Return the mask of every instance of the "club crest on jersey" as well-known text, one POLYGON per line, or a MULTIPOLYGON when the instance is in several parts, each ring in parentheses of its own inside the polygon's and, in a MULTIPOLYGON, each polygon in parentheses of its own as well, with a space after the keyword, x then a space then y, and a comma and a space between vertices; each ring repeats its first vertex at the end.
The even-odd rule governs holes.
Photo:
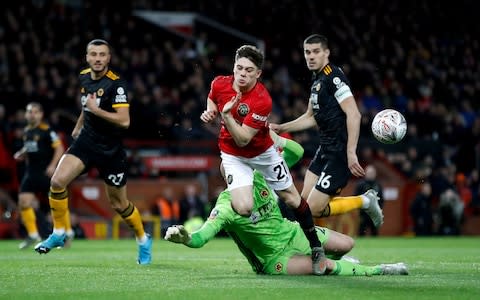
POLYGON ((104 92, 104 91, 101 87, 97 92, 97 96, 101 96, 99 97, 103 96, 104 92))
POLYGON ((85 89, 83 86, 80 91, 82 95, 83 94, 85 93, 85 89))
POLYGON ((230 173, 227 177, 227 183, 230 184, 233 182, 233 177, 230 173))
POLYGON ((280 273, 283 269, 283 264, 279 262, 275 265, 275 268, 276 272, 280 273))
POLYGON ((262 190, 261 190, 260 194, 262 198, 266 198, 270 195, 269 194, 268 190, 264 189, 262 190))
POLYGON ((245 117, 248 113, 249 112, 249 108, 247 104, 243 103, 242 103, 238 106, 237 111, 238 115, 242 116, 240 117, 245 117))

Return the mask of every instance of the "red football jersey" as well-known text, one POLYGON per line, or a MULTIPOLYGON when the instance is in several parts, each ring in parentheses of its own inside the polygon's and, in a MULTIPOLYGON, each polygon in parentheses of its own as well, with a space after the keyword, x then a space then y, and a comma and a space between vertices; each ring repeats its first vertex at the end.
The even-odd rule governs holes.
MULTIPOLYGON (((222 121, 222 125, 219 137, 219 146, 221 151, 229 154, 248 158, 257 156, 267 150, 267 149, 274 144, 269 134, 269 129, 267 125, 267 119, 272 109, 272 100, 267 90, 262 83, 258 82, 253 89, 246 93, 243 93, 240 101, 231 111, 233 118, 240 124, 244 124, 252 128, 260 129, 247 146, 241 147, 237 146, 234 140, 222 121)), ((212 81, 210 91, 208 96, 217 106, 220 113, 223 109, 224 105, 234 97, 237 93, 233 88, 233 75, 228 76, 218 76, 212 81)))

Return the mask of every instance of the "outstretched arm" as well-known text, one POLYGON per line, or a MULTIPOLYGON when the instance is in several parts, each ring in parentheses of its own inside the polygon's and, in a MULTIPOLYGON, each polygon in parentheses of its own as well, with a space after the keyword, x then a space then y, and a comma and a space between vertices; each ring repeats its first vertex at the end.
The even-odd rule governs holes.
MULTIPOLYGON (((220 231, 232 216, 233 212, 230 205, 229 199, 227 200, 228 205, 216 205, 214 209, 211 211, 210 216, 200 229, 190 233, 185 229, 183 225, 175 225, 168 228, 164 239, 176 243, 181 243, 192 248, 199 248, 204 246, 209 241, 214 238, 216 234, 220 231)), ((230 193, 222 193, 217 201, 217 202, 221 201, 220 197, 230 197, 230 193)))
POLYGON ((285 132, 294 132, 303 130, 308 129, 317 125, 316 121, 313 114, 313 110, 310 101, 306 112, 295 120, 281 124, 275 124, 271 123, 269 128, 279 134, 285 132))
POLYGON ((270 135, 276 146, 283 149, 283 154, 282 152, 283 157, 289 168, 295 165, 303 156, 304 152, 304 148, 300 144, 295 141, 278 135, 272 130, 270 130, 270 135))
POLYGON ((198 230, 192 233, 190 233, 185 229, 183 225, 174 225, 168 228, 164 239, 176 243, 180 243, 185 245, 191 248, 201 248, 213 238, 221 230, 217 230, 216 227, 211 224, 204 223, 204 225, 198 230))
POLYGON ((187 230, 185 229, 183 225, 175 225, 168 227, 164 239, 175 243, 181 243, 185 245, 188 245, 191 241, 191 236, 187 230))

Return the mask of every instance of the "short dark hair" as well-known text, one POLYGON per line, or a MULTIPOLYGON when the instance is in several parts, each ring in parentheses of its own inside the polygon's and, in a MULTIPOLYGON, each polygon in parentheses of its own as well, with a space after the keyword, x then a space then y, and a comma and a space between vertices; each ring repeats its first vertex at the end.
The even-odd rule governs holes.
POLYGON ((109 43, 106 40, 102 39, 93 39, 88 43, 86 47, 86 51, 88 52, 88 47, 92 45, 98 46, 101 45, 106 45, 111 53, 111 47, 109 43))
POLYGON ((244 45, 239 48, 236 51, 235 57, 235 61, 236 61, 241 58, 244 57, 248 59, 254 63, 260 70, 263 68, 264 60, 264 55, 262 51, 256 47, 251 45, 244 45))
POLYGON ((304 40, 304 44, 316 44, 318 43, 322 45, 324 49, 328 49, 328 38, 323 35, 317 34, 313 34, 309 36, 304 40))
POLYGON ((33 102, 29 102, 27 105, 27 107, 30 106, 35 107, 41 112, 45 111, 43 110, 43 106, 38 102, 31 101, 33 102))

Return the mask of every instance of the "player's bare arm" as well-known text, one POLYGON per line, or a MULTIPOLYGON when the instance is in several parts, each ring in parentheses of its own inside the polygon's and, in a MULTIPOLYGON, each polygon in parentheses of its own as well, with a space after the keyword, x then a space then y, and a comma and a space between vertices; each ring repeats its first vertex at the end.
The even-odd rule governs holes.
POLYGON ((277 133, 280 134, 284 132, 294 132, 303 130, 311 128, 317 125, 313 114, 313 110, 310 101, 306 112, 302 115, 296 119, 282 124, 270 124, 270 128, 277 133))
POLYGON ((235 142, 239 147, 243 147, 247 145, 252 139, 259 130, 243 124, 243 125, 238 124, 236 120, 233 117, 231 113, 232 108, 240 101, 241 97, 241 93, 239 93, 235 96, 232 99, 224 105, 221 115, 224 121, 226 127, 230 133, 235 142))
POLYGON ((80 115, 77 120, 76 124, 73 130, 71 135, 73 139, 77 139, 77 138, 79 135, 81 130, 82 130, 84 122, 84 117, 83 110, 80 114, 80 115))
POLYGON ((340 105, 342 109, 346 115, 346 120, 348 137, 347 144, 347 150, 348 166, 352 174, 357 177, 362 177, 365 175, 365 171, 358 162, 358 158, 356 152, 360 129, 361 115, 356 104, 354 97, 350 96, 341 102, 340 105))
POLYGON ((21 149, 17 151, 14 155, 14 159, 17 161, 23 161, 26 157, 26 147, 22 147, 21 149))
POLYGON ((215 120, 215 119, 218 114, 218 108, 216 104, 209 98, 207 98, 207 109, 201 114, 200 118, 203 122, 208 123, 209 123, 215 120))
POLYGON ((97 98, 95 93, 87 95, 86 107, 90 110, 89 111, 97 116, 102 118, 112 123, 124 128, 128 128, 130 124, 130 116, 128 107, 121 107, 115 108, 115 112, 109 112, 104 110, 100 108, 97 104, 96 98, 97 98))

